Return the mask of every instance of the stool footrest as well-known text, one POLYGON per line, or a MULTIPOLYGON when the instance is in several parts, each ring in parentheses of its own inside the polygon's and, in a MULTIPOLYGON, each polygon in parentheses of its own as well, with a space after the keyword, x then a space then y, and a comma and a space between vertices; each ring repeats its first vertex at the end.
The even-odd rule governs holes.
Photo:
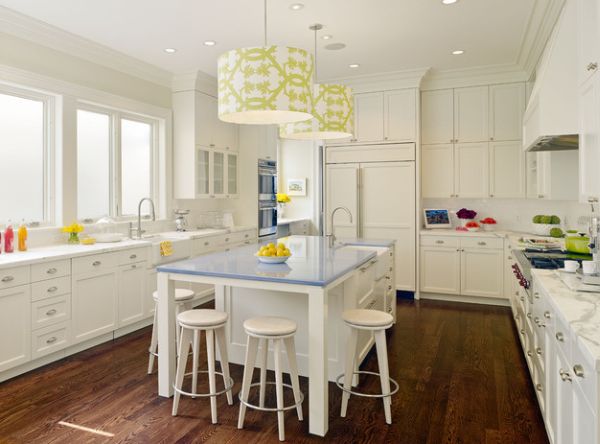
MULTIPOLYGON (((225 393, 231 391, 234 385, 234 380, 229 376, 228 383, 223 390, 212 393, 193 393, 184 391, 178 388, 173 383, 173 390, 183 395, 193 397, 212 397, 220 395, 225 393)), ((206 370, 200 370, 196 373, 202 373, 207 374, 210 373, 206 370)), ((189 372, 184 374, 184 378, 192 375, 194 372, 189 372)), ((215 374, 223 377, 223 373, 215 371, 215 374)))
MULTIPOLYGON (((240 391, 238 397, 240 402, 246 406, 253 409, 261 411, 276 412, 285 411, 289 410, 294 409, 301 404, 304 400, 304 394, 300 391, 300 399, 297 403, 290 405, 282 407, 281 409, 268 407, 261 407, 250 403, 242 399, 240 391)), ((250 384, 250 388, 260 386, 260 382, 250 384)), ((282 385, 284 388, 293 389, 291 385, 283 383, 282 385)), ((265 384, 268 385, 275 385, 276 383, 272 381, 266 381, 265 384)))
MULTIPOLYGON (((340 379, 342 379, 346 374, 341 374, 336 378, 335 382, 338 387, 345 392, 349 393, 353 395, 364 397, 375 398, 384 398, 389 397, 393 395, 398 392, 399 386, 397 382, 393 379, 389 377, 389 380, 393 387, 394 387, 391 392, 383 394, 371 394, 363 393, 344 388, 343 384, 340 383, 340 379)), ((357 371, 352 373, 355 375, 366 374, 370 375, 379 376, 380 378, 380 373, 373 372, 367 371, 357 371)))

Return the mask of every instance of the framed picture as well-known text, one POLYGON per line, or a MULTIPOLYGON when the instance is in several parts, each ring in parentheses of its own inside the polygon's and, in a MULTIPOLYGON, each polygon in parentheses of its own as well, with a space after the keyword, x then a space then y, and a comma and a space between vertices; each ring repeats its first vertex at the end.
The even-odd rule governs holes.
POLYGON ((424 209, 423 212, 424 212, 425 226, 427 228, 451 228, 451 224, 448 209, 424 209))
POLYGON ((302 179, 288 179, 287 184, 287 194, 291 196, 306 196, 306 178, 302 179))

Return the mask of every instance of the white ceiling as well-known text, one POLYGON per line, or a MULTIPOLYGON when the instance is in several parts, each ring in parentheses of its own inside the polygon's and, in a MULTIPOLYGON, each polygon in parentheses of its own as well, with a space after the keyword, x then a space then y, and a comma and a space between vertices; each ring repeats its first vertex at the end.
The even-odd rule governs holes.
MULTIPOLYGON (((480 66, 517 63, 522 43, 536 0, 460 0, 452 6, 444 6, 440 0, 269 0, 269 42, 313 49, 313 36, 307 27, 316 22, 326 25, 321 34, 333 34, 333 39, 327 41, 319 40, 319 79, 378 73, 428 67, 440 70, 480 66), (347 48, 337 51, 324 50, 324 44, 344 42, 347 48), (301 11, 292 11, 288 5, 298 1, 306 5, 301 11), (466 50, 463 56, 450 55, 456 49, 466 50), (349 69, 349 63, 360 63, 360 69, 349 69)), ((216 74, 216 60, 219 54, 235 47, 263 45, 263 0, 1 0, 1 5, 169 71, 178 74, 201 70, 210 74, 216 74), (203 46, 204 40, 216 40, 218 45, 212 47, 203 46), (166 54, 163 49, 169 47, 178 48, 174 55, 166 54)))

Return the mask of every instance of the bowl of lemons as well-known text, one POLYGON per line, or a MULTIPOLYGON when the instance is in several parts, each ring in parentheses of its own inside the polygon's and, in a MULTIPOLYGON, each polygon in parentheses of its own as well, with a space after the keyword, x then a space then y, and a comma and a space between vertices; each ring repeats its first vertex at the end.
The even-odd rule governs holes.
POLYGON ((277 246, 273 243, 269 243, 269 244, 262 246, 258 252, 255 255, 260 262, 270 264, 280 264, 285 262, 291 257, 291 253, 289 249, 283 243, 279 243, 277 246))

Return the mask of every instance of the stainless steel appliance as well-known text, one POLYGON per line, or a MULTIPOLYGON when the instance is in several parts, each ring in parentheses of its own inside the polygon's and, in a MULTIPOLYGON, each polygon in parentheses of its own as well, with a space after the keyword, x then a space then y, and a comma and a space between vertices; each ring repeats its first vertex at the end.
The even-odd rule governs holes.
POLYGON ((258 231, 259 237, 271 236, 277 234, 277 203, 276 199, 277 187, 277 176, 276 161, 259 159, 258 165, 258 231))

